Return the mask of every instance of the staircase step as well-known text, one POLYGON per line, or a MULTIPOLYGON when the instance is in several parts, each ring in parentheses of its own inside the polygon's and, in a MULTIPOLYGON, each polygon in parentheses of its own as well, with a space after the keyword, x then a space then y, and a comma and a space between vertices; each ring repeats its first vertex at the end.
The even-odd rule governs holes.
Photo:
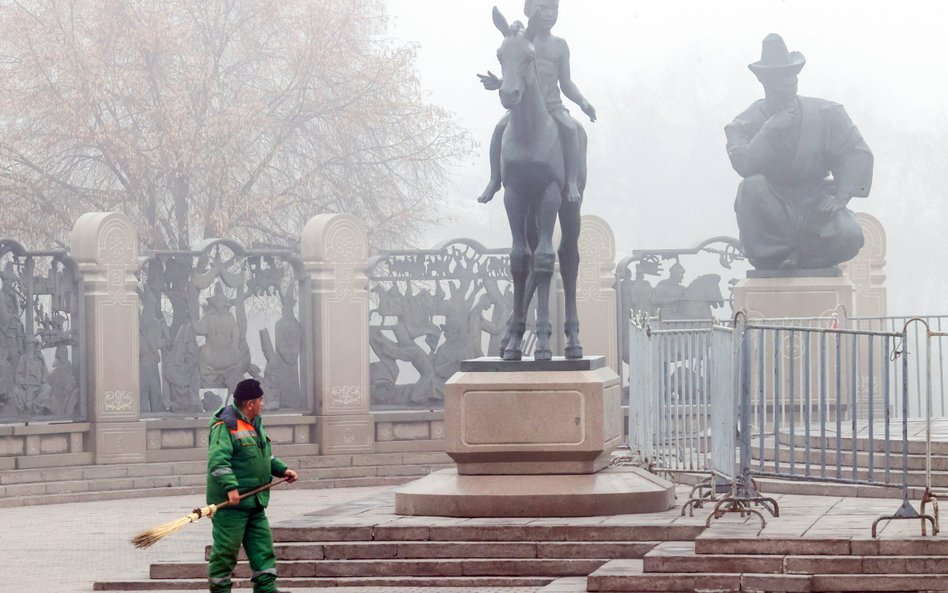
MULTIPOLYGON (((449 542, 406 542, 325 542, 276 544, 274 548, 278 561, 326 560, 413 559, 507 558, 550 559, 558 558, 591 559, 641 558, 660 542, 449 542)), ((211 545, 205 548, 205 560, 209 560, 211 545)), ((245 551, 241 550, 239 558, 246 561, 245 551)))
POLYGON ((587 576, 587 591, 609 593, 650 592, 675 593, 700 590, 705 591, 711 590, 720 593, 737 593, 741 591, 741 575, 720 573, 644 573, 642 560, 612 560, 587 576))
MULTIPOLYGON (((868 451, 870 446, 876 454, 884 453, 884 431, 876 427, 873 440, 869 440, 866 433, 861 433, 857 436, 856 443, 857 451, 868 451)), ((901 421, 893 420, 890 435, 890 453, 901 455, 903 450, 902 432, 901 421)), ((924 439, 915 439, 910 435, 908 442, 908 455, 924 455, 926 451, 926 443, 924 439)), ((948 441, 933 441, 932 446, 933 455, 942 456, 948 455, 948 441)), ((809 439, 811 449, 819 449, 822 445, 818 427, 812 427, 809 439)), ((802 423, 796 427, 797 434, 793 440, 798 447, 804 447, 807 440, 802 423)), ((844 451, 852 449, 852 438, 844 434, 841 438, 840 448, 844 451)), ((829 433, 826 438, 826 448, 835 450, 837 445, 837 438, 829 433)), ((780 442, 787 446, 791 439, 789 433, 781 431, 779 435, 780 442)), ((828 429, 836 427, 833 420, 832 427, 828 425, 828 429)), ((844 430, 848 427, 844 420, 843 424, 844 430)))
POLYGON ((948 556, 786 556, 784 566, 784 572, 800 574, 901 574, 922 575, 948 572, 948 556))
POLYGON ((695 539, 695 552, 699 555, 776 555, 780 556, 791 555, 823 555, 842 556, 851 554, 851 538, 798 538, 758 537, 754 536, 738 537, 726 537, 706 533, 695 539))
POLYGON ((587 579, 584 577, 565 577, 557 579, 543 587, 538 593, 587 593, 587 579))
POLYGON ((643 572, 651 573, 784 573, 784 557, 776 555, 704 554, 695 554, 695 542, 662 542, 644 557, 643 572))
POLYGON ((916 575, 912 574, 874 574, 870 575, 862 574, 815 575, 811 577, 811 590, 815 592, 832 592, 836 593, 849 592, 907 592, 930 591, 944 591, 948 582, 948 567, 942 566, 943 572, 939 574, 916 575))
MULTIPOLYGON (((529 587, 542 587, 554 581, 553 577, 478 577, 474 576, 458 577, 351 577, 329 578, 288 578, 280 576, 278 583, 281 588, 292 590, 325 588, 330 591, 337 587, 410 587, 414 588, 431 587, 500 588, 529 587)), ((188 590, 207 590, 208 584, 206 576, 202 578, 155 581, 151 580, 131 580, 98 582, 93 585, 93 591, 149 591, 153 593, 188 590)), ((238 590, 252 590, 252 584, 249 579, 239 578, 234 580, 233 589, 238 590)))
MULTIPOLYGON (((795 446, 792 457, 789 445, 784 445, 779 449, 781 464, 788 464, 791 457, 798 466, 804 466, 809 458, 811 468, 818 472, 823 460, 823 451, 818 447, 811 447, 808 456, 804 446, 795 446)), ((838 457, 835 447, 825 449, 825 462, 828 470, 836 465, 837 459, 841 460, 842 467, 851 469, 853 459, 851 443, 844 445, 838 457)), ((926 459, 924 454, 912 454, 908 456, 908 470, 924 471, 926 467, 926 459)), ((889 472, 900 472, 903 466, 903 456, 890 450, 889 461, 889 472)), ((948 472, 948 456, 932 456, 932 470, 936 472, 948 472)), ((874 452, 872 459, 872 465, 877 473, 883 473, 885 469, 886 458, 883 452, 874 452)), ((858 467, 866 469, 869 465, 869 455, 867 451, 857 449, 856 459, 858 467)), ((771 444, 764 447, 764 459, 769 460, 775 460, 776 450, 771 444)), ((755 441, 754 457, 759 461, 759 450, 755 441)))
MULTIPOLYGON (((394 576, 417 577, 504 576, 585 576, 606 563, 605 559, 495 559, 454 559, 428 560, 408 559, 280 562, 277 566, 279 575, 291 578, 333 577, 389 577, 394 576)), ((207 575, 207 563, 179 563, 155 563, 150 566, 150 578, 155 579, 196 579, 207 575)), ((239 563, 235 571, 237 578, 248 578, 252 572, 247 564, 239 563)))
POLYGON ((745 536, 736 537, 719 535, 709 531, 697 537, 694 541, 696 555, 772 555, 804 557, 809 556, 831 556, 930 557, 948 556, 948 538, 936 537, 901 537, 897 539, 878 539, 867 537, 841 538, 822 538, 812 537, 792 538, 745 536))
POLYGON ((683 524, 667 525, 577 525, 573 524, 513 525, 486 524, 414 526, 380 525, 327 525, 308 527, 272 527, 274 541, 282 543, 295 542, 382 541, 459 541, 574 542, 633 542, 688 541, 693 540, 706 529, 703 524, 683 524))

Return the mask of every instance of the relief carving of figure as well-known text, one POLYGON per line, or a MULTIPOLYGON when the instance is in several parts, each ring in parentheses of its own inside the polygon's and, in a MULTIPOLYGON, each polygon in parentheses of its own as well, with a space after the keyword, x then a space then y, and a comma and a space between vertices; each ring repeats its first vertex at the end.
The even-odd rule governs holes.
POLYGON ((683 319, 680 305, 684 297, 686 288, 682 283, 686 269, 677 261, 669 270, 669 277, 659 282, 655 287, 652 294, 652 303, 663 320, 670 320, 683 319))
POLYGON ((170 403, 170 409, 175 412, 184 411, 199 411, 202 407, 197 398, 201 387, 201 373, 199 348, 197 344, 196 335, 189 324, 183 324, 179 329, 172 342, 169 355, 164 367, 164 379, 168 387, 170 403))
MULTIPOLYGON (((370 364, 373 397, 380 403, 393 404, 427 404, 434 391, 434 372, 430 355, 414 339, 424 335, 428 346, 433 350, 440 338, 440 330, 430 322, 430 313, 423 318, 415 318, 415 314, 425 313, 407 302, 411 299, 400 292, 396 284, 387 290, 377 287, 373 289, 378 295, 378 307, 375 312, 383 317, 383 325, 370 327, 370 346, 380 360, 370 364), (418 380, 410 384, 397 384, 399 372, 398 360, 407 361, 419 375, 418 380), (384 325, 384 319, 395 317, 395 324, 384 325), (384 334, 384 329, 394 333, 394 341, 384 334)), ((423 291, 415 298, 428 296, 422 300, 429 303, 431 294, 423 291)), ((411 293, 410 285, 407 290, 411 293)))
POLYGON ((11 402, 14 394, 15 383, 14 378, 14 367, 9 361, 9 353, 5 347, 0 346, 0 410, 2 410, 7 404, 11 402))
POLYGON ((757 101, 726 126, 727 152, 734 170, 744 178, 738 189, 735 208, 744 253, 755 268, 769 270, 819 269, 832 267, 852 259, 864 244, 863 233, 854 215, 847 207, 852 197, 867 197, 871 187, 874 159, 869 147, 843 107, 828 100, 797 96, 798 74, 807 62, 801 53, 789 51, 780 35, 770 34, 763 41, 761 60, 748 66, 763 86, 765 98, 757 101))
POLYGON ((141 412, 163 412, 168 410, 170 406, 167 395, 163 393, 160 369, 162 348, 168 340, 168 329, 165 324, 158 309, 158 304, 153 294, 147 290, 142 293, 142 308, 139 327, 140 335, 139 366, 140 378, 141 412))
MULTIPOLYGON (((291 285, 287 291, 281 295, 283 315, 275 324, 275 345, 271 342, 268 329, 260 330, 261 347, 267 362, 262 376, 269 386, 267 394, 278 393, 278 408, 302 409, 304 405, 300 383, 299 362, 303 339, 303 329, 295 314, 295 285, 291 285)), ((272 398, 268 395, 267 405, 272 398)))
POLYGON ((221 285, 217 284, 212 295, 206 299, 205 312, 194 328, 196 335, 205 337, 205 342, 200 349, 201 374, 204 387, 227 387, 231 392, 244 377, 246 369, 245 358, 240 348, 241 337, 237 320, 229 309, 232 305, 224 293, 221 285))
POLYGON ((644 278, 646 273, 657 274, 657 266, 653 262, 641 261, 636 264, 636 270, 634 279, 630 277, 632 273, 626 268, 624 278, 620 285, 622 306, 620 327, 622 338, 622 354, 624 362, 629 363, 629 321, 632 314, 644 314, 648 316, 654 315, 655 309, 653 302, 653 288, 650 282, 644 278))
POLYGON ((50 394, 51 390, 48 380, 48 370, 42 352, 42 345, 38 336, 27 341, 27 349, 19 359, 14 373, 15 383, 14 394, 18 411, 21 415, 30 416, 50 414, 50 394))
POLYGON ((53 368, 49 375, 50 397, 50 408, 53 414, 67 416, 75 416, 79 399, 79 389, 73 366, 70 360, 68 347, 60 344, 56 349, 53 368))
POLYGON ((281 302, 283 315, 277 321, 275 325, 275 352, 280 364, 280 370, 277 374, 274 381, 281 394, 282 407, 292 409, 302 409, 304 405, 303 396, 300 383, 299 360, 303 344, 303 327, 295 315, 296 295, 296 289, 295 284, 291 284, 286 293, 282 295, 281 302))

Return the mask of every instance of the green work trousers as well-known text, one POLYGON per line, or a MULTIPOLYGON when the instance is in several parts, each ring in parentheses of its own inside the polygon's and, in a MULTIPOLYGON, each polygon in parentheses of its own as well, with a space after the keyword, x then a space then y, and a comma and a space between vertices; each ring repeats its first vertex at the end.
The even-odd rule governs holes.
POLYGON ((255 593, 274 593, 276 589, 276 561, 269 524, 264 508, 259 506, 251 509, 227 508, 217 511, 212 518, 213 546, 209 563, 209 588, 211 593, 230 593, 232 585, 231 575, 236 565, 240 547, 244 547, 252 572, 253 589, 255 593))

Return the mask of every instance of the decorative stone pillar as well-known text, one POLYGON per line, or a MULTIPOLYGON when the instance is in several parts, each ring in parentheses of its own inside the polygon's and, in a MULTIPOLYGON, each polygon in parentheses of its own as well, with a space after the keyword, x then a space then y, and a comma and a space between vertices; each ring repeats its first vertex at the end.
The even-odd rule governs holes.
MULTIPOLYGON (((885 283, 886 234, 881 222, 871 215, 864 213, 856 213, 856 217, 863 231, 866 243, 854 259, 841 265, 844 274, 855 286, 853 316, 875 318, 867 320, 856 321, 852 324, 851 329, 876 330, 892 330, 887 322, 881 319, 887 316, 887 290, 885 283)), ((869 376, 867 368, 859 367, 860 379, 858 386, 858 397, 861 413, 868 409, 869 393, 869 384, 873 383, 875 400, 873 404, 874 411, 880 418, 885 409, 880 395, 885 381, 882 363, 877 363, 873 378, 869 376)), ((870 355, 867 343, 861 343, 859 360, 866 361, 870 355)), ((879 361, 883 360, 888 354, 882 351, 881 340, 878 340, 877 352, 871 354, 879 361)))
POLYGON ((313 399, 316 408, 318 439, 321 454, 344 454, 370 452, 374 449, 374 428, 369 409, 369 297, 366 271, 369 249, 367 235, 358 218, 347 214, 322 214, 311 219, 304 228, 301 240, 301 249, 304 266, 310 280, 312 309, 310 313, 312 337, 313 399))
POLYGON ((886 233, 880 221, 871 215, 857 212, 856 217, 863 231, 865 238, 865 245, 853 260, 841 265, 844 274, 855 286, 854 316, 871 317, 883 317, 887 315, 887 297, 885 265, 886 261, 886 233))
POLYGON ((82 282, 82 309, 84 313, 82 350, 85 358, 85 377, 92 427, 94 460, 99 464, 144 462, 146 449, 146 434, 144 424, 140 423, 139 372, 139 302, 136 277, 138 250, 138 233, 124 214, 112 212, 99 212, 83 214, 76 222, 71 235, 72 255, 78 264, 82 282))
MULTIPOLYGON (((580 326, 580 338, 585 356, 605 356, 607 366, 618 372, 619 366, 617 312, 614 271, 616 250, 614 234, 606 221, 598 216, 584 214, 579 239, 580 263, 577 284, 577 307, 580 326)), ((558 285, 559 319, 563 319, 564 298, 561 280, 558 285)), ((555 331, 559 337, 558 352, 563 352, 564 335, 555 331)))

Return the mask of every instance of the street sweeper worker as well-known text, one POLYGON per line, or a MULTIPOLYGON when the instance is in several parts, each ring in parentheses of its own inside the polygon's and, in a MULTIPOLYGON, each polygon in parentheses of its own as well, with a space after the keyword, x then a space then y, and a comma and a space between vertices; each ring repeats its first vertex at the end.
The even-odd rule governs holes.
POLYGON ((232 587, 231 575, 236 565, 240 546, 244 547, 252 572, 253 589, 255 593, 276 593, 276 561, 269 524, 265 511, 269 500, 269 489, 240 500, 240 494, 270 483, 273 477, 284 478, 290 483, 297 480, 297 473, 271 454, 271 445, 263 426, 262 417, 264 394, 259 382, 253 379, 246 379, 237 384, 233 396, 234 403, 220 408, 211 419, 210 425, 206 496, 209 505, 226 500, 231 504, 216 511, 212 518, 213 547, 210 557, 208 574, 210 593, 229 593, 232 587))

